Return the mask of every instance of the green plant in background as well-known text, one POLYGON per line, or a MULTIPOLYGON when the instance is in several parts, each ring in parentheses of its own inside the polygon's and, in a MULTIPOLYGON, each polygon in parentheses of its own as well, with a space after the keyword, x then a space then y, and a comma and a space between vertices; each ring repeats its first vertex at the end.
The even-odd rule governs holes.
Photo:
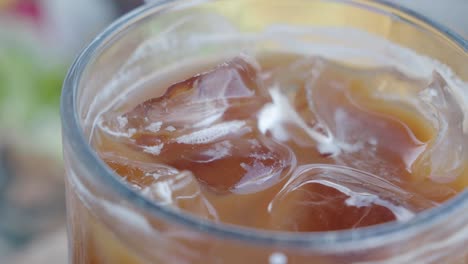
POLYGON ((66 67, 51 55, 46 55, 45 49, 40 48, 37 42, 21 41, 17 38, 6 40, 5 35, 0 35, 4 37, 0 43, 0 216, 0 263, 3 263, 2 255, 19 248, 24 245, 50 225, 60 222, 64 210, 63 191, 60 178, 54 175, 60 175, 61 145, 59 105, 62 82, 65 75, 66 67), (31 190, 28 186, 37 185, 41 181, 48 183, 40 188, 46 192, 46 196, 37 195, 37 190, 31 190), (48 190, 44 190, 44 186, 54 186, 48 190), (23 191, 29 192, 18 196, 18 193, 23 191), (17 197, 28 197, 22 200, 17 197))
POLYGON ((11 137, 19 147, 24 147, 34 151, 47 153, 58 157, 60 152, 59 106, 61 87, 66 67, 57 63, 54 59, 46 57, 27 45, 17 42, 5 42, 0 43, 0 138, 11 137))

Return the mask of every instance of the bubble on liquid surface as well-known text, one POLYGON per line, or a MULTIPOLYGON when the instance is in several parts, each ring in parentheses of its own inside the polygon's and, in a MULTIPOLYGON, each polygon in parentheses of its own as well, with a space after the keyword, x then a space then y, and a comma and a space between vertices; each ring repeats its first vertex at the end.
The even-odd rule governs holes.
POLYGON ((273 252, 269 257, 269 264, 287 264, 288 262, 287 256, 283 253, 279 252, 273 252))

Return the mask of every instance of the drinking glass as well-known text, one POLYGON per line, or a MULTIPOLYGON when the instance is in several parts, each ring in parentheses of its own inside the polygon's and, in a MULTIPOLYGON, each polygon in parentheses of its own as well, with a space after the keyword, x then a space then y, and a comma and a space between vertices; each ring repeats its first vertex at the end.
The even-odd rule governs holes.
MULTIPOLYGON (((468 263, 468 191, 463 192, 440 206, 423 212, 406 222, 393 222, 354 230, 302 233, 293 233, 258 230, 213 222, 152 202, 133 190, 99 158, 90 141, 94 126, 101 113, 117 102, 144 100, 130 96, 131 89, 157 82, 159 78, 177 71, 177 65, 187 60, 241 52, 246 49, 261 51, 272 51, 283 48, 302 49, 309 47, 319 53, 329 47, 327 56, 339 60, 344 53, 338 52, 348 48, 363 51, 345 59, 355 62, 369 63, 370 54, 379 54, 381 61, 407 60, 412 63, 409 53, 395 51, 412 50, 430 61, 436 60, 447 66, 464 82, 468 81, 468 68, 467 41, 435 22, 400 6, 381 1, 348 0, 344 1, 280 0, 215 0, 181 1, 156 1, 127 14, 111 25, 92 42, 74 62, 65 81, 61 102, 64 159, 66 167, 66 187, 69 247, 69 263, 77 264, 196 263, 259 263, 283 264, 302 263, 468 263), (299 29, 288 38, 274 38, 277 32, 288 34, 285 25, 299 29), (301 32, 310 32, 300 40, 311 45, 297 45, 292 36, 301 38, 301 32), (271 36, 255 42, 255 35, 271 36), (395 50, 394 45, 404 47, 395 50), (248 37, 236 38, 239 34, 248 37)), ((426 65, 406 65, 410 72, 426 65)))

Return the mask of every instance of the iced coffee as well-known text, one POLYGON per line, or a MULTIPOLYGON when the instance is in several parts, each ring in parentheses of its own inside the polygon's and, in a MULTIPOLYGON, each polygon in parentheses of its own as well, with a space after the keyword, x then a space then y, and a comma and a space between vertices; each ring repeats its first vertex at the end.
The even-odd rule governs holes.
POLYGON ((183 13, 164 25, 161 35, 141 42, 132 34, 124 48, 109 49, 100 59, 105 61, 130 51, 119 63, 109 63, 96 74, 92 70, 82 73, 90 80, 82 84, 88 92, 75 92, 80 99, 78 107, 86 142, 65 141, 65 159, 68 163, 67 198, 71 252, 70 259, 73 264, 208 263, 259 263, 280 264, 303 263, 467 263, 468 227, 466 193, 468 182, 468 87, 449 67, 438 61, 363 31, 330 27, 311 28, 276 24, 255 33, 235 31, 225 19, 205 14, 189 16, 183 13), (87 151, 86 146, 92 151, 74 163, 74 153, 87 151), (375 52, 367 48, 373 46, 381 47, 375 52), (190 26, 205 33, 191 32, 190 26))
POLYGON ((93 142, 101 158, 132 188, 154 202, 213 221, 261 229, 297 232, 327 231, 358 228, 393 221, 407 221, 420 212, 438 205, 463 190, 468 183, 466 147, 466 136, 463 131, 463 112, 443 78, 436 71, 430 81, 413 79, 392 68, 355 68, 321 58, 278 53, 252 55, 243 53, 210 66, 193 64, 191 72, 199 72, 193 76, 180 75, 179 81, 166 88, 154 84, 141 93, 160 94, 137 103, 133 109, 122 114, 106 113, 98 123, 93 142))

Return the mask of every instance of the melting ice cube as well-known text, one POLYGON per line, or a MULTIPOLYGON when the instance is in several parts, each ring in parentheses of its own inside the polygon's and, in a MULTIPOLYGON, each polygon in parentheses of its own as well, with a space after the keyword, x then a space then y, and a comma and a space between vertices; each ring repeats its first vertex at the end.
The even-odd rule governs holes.
POLYGON ((207 187, 219 192, 230 191, 240 193, 252 192, 267 188, 287 175, 294 162, 294 157, 289 149, 259 133, 255 125, 256 114, 270 99, 258 75, 258 64, 251 58, 241 56, 218 66, 211 71, 197 75, 182 82, 172 85, 163 96, 146 101, 114 122, 121 124, 125 131, 132 130, 133 132, 129 141, 129 145, 153 156, 154 162, 166 164, 178 169, 191 171, 196 178, 207 187))
POLYGON ((434 203, 417 195, 408 192, 389 182, 371 174, 341 166, 320 164, 299 166, 286 184, 270 203, 268 209, 271 215, 271 227, 277 229, 295 231, 313 231, 334 230, 354 228, 382 223, 393 220, 406 221, 410 219, 418 212, 436 205, 434 203))

